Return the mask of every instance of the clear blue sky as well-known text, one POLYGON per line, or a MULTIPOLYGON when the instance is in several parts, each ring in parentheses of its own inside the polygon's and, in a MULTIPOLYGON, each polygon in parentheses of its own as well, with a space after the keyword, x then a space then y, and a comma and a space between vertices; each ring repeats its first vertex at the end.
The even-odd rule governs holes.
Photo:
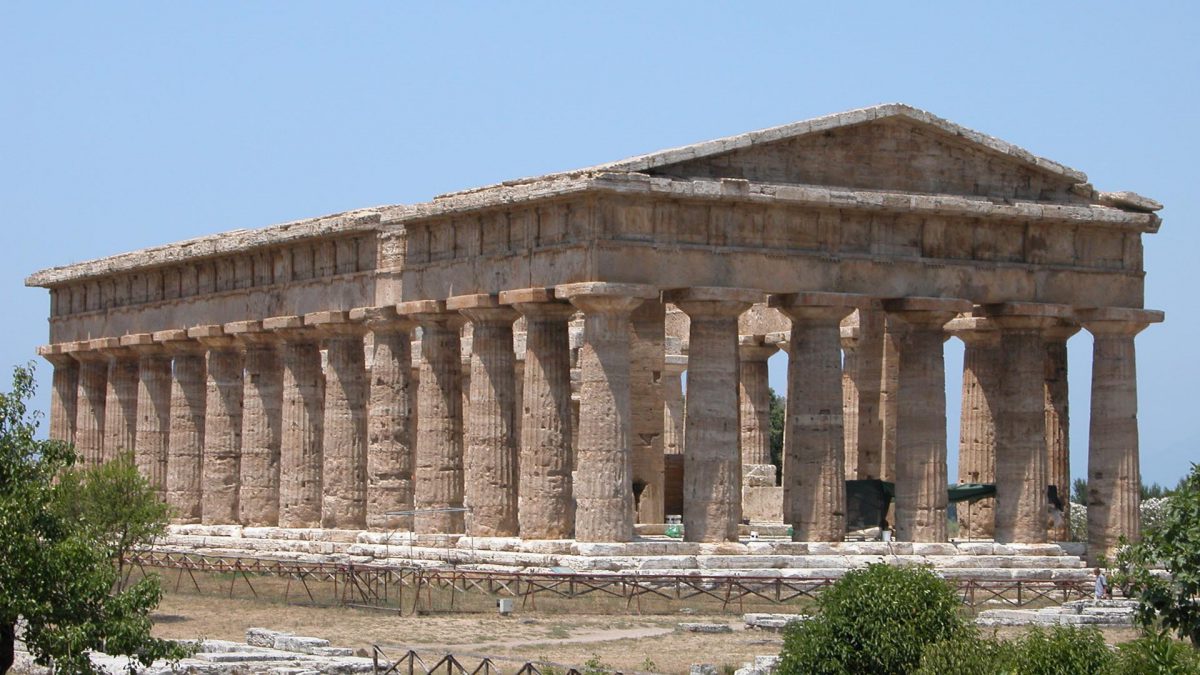
MULTIPOLYGON (((392 3, 231 2, 87 3, 5 2, 0 7, 0 209, 3 219, 0 273, 7 330, 0 334, 0 367, 25 362, 47 338, 48 293, 22 287, 25 275, 39 269, 237 228, 251 228, 365 206, 423 201, 441 192, 574 167, 882 102, 906 102, 1086 172, 1100 190, 1135 190, 1166 203, 1162 233, 1146 237, 1147 306, 1167 310, 1167 321, 1138 337, 1143 470, 1145 480, 1173 483, 1200 454, 1197 405, 1197 217, 1200 213, 1196 175, 1200 21, 1195 3, 777 3, 392 3)), ((1073 474, 1083 476, 1086 456, 1090 338, 1084 333, 1070 341, 1073 474)), ((955 446, 961 347, 952 339, 947 350, 951 446, 955 446)), ((39 407, 48 406, 49 365, 41 362, 39 407)), ((783 363, 773 362, 772 383, 783 390, 783 363)))

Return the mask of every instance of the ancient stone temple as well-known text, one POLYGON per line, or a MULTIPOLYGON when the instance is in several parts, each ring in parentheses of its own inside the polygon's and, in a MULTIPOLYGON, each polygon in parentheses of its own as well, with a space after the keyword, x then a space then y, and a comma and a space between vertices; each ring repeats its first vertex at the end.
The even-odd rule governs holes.
POLYGON ((900 541, 937 542, 948 539, 945 340, 956 337, 966 344, 959 482, 995 484, 995 497, 975 506, 974 535, 1034 544, 1063 534, 1048 524, 1048 485, 1068 492, 1066 339, 1081 328, 1093 335, 1088 536, 1095 552, 1138 530, 1138 436, 1134 336, 1164 315, 1143 307, 1142 235, 1157 232, 1159 203, 1128 192, 1099 192, 1077 171, 910 107, 886 104, 601 165, 443 195, 427 203, 377 208, 192 240, 38 272, 26 282, 50 291, 50 340, 39 352, 54 365, 51 435, 72 442, 89 463, 128 449, 184 522, 349 529, 378 529, 620 543, 677 512, 689 542, 736 542, 745 517, 773 509, 799 541, 840 541, 846 530, 846 479, 894 482, 896 536, 900 541), (781 349, 787 353, 787 414, 783 466, 773 464, 767 441, 767 358, 781 349))

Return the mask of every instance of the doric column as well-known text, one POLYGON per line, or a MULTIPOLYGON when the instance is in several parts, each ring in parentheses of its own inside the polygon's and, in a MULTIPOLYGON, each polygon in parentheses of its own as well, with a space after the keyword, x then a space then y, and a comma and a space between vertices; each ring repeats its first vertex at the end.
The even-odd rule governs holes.
POLYGON ((541 288, 501 292, 500 301, 511 305, 525 317, 526 343, 523 394, 523 416, 519 462, 519 528, 521 537, 529 539, 564 539, 573 537, 575 516, 572 479, 570 349, 568 323, 576 310, 570 304, 554 300, 552 292, 541 288))
POLYGON ((106 388, 104 434, 102 461, 110 461, 123 452, 133 452, 136 439, 137 398, 138 384, 138 360, 131 350, 120 347, 120 338, 103 338, 92 342, 100 346, 100 350, 108 359, 108 370, 106 378, 106 388))
POLYGON ((1061 522, 1050 525, 1049 536, 1054 541, 1071 541, 1070 522, 1070 509, 1071 483, 1070 463, 1067 340, 1081 328, 1073 323, 1060 322, 1046 330, 1043 335, 1045 346, 1045 426, 1048 473, 1048 484, 1056 486, 1058 496, 1063 508, 1061 522))
MULTIPOLYGON (((958 470, 957 482, 961 484, 995 484, 996 428, 995 412, 1001 396, 1001 382, 1002 356, 998 329, 992 320, 981 316, 962 316, 949 321, 945 327, 947 333, 964 342, 958 470)), ((993 537, 995 500, 990 496, 968 503, 960 503, 957 510, 961 537, 988 538, 993 537)))
POLYGON ((105 412, 107 390, 108 358, 98 350, 97 340, 72 343, 70 354, 80 362, 76 402, 75 449, 81 466, 98 465, 103 459, 105 412))
POLYGON ((164 347, 154 342, 153 335, 149 333, 139 333, 121 337, 122 346, 132 350, 138 360, 138 386, 135 431, 135 446, 134 461, 140 472, 158 491, 165 500, 169 445, 171 410, 172 362, 170 355, 164 347))
POLYGON ((68 342, 38 347, 38 353, 53 365, 50 414, 49 439, 74 444, 75 428, 77 416, 77 401, 79 381, 79 362, 67 352, 68 342))
POLYGON ((1047 539, 1047 472, 1045 434, 1045 347, 1042 332, 1069 314, 1064 306, 1029 303, 1004 303, 984 306, 979 310, 994 321, 1000 330, 1001 386, 999 405, 994 410, 996 425, 996 448, 995 471, 997 494, 995 517, 995 538, 998 542, 1042 543, 1047 539))
POLYGON ((947 510, 948 494, 944 356, 943 345, 947 335, 942 327, 957 314, 971 310, 971 303, 964 300, 936 298, 902 298, 884 301, 884 308, 888 313, 888 324, 897 348, 898 382, 896 404, 895 515, 897 536, 901 541, 939 542, 947 540, 947 510))
POLYGON ((738 391, 742 482, 743 486, 775 486, 777 467, 773 464, 770 452, 770 393, 768 373, 768 359, 779 350, 777 345, 764 343, 763 336, 740 336, 738 349, 739 367, 738 391))
POLYGON ((664 455, 682 455, 684 451, 684 401, 682 385, 682 375, 687 369, 687 356, 668 354, 665 358, 662 387, 664 407, 664 455))
POLYGON ((842 343, 844 352, 843 379, 845 394, 844 436, 846 440, 847 477, 855 479, 880 479, 885 475, 883 447, 884 437, 882 403, 884 344, 884 313, 877 309, 859 309, 843 321, 843 338, 842 343))
MULTIPOLYGON (((409 316, 419 324, 422 331, 418 402, 414 505, 417 510, 456 509, 464 506, 463 422, 462 413, 462 371, 460 330, 464 322, 459 313, 446 311, 444 301, 414 301, 398 304, 397 313, 409 316)), ((415 519, 415 531, 419 533, 464 533, 465 521, 462 511, 418 514, 415 519)))
POLYGON ((874 302, 862 296, 824 293, 802 293, 770 297, 770 305, 777 308, 791 319, 792 325, 788 343, 789 354, 787 427, 784 468, 784 513, 793 527, 793 541, 840 541, 845 537, 846 511, 840 321, 857 307, 870 307, 874 302))
POLYGON ((237 339, 244 351, 244 377, 238 506, 239 522, 247 526, 274 526, 279 525, 280 469, 283 416, 283 368, 280 355, 279 338, 275 333, 264 330, 261 321, 241 321, 224 324, 225 333, 237 339))
POLYGON ((416 420, 416 387, 412 373, 411 329, 416 324, 397 315, 394 307, 377 307, 351 310, 350 319, 364 322, 373 334, 373 355, 370 377, 368 412, 367 479, 367 527, 375 529, 413 530, 412 516, 388 516, 389 512, 413 510, 414 501, 414 471, 416 420))
POLYGON ((899 391, 899 368, 898 333, 904 330, 898 319, 888 318, 885 313, 885 328, 882 341, 880 400, 880 414, 882 439, 880 449, 879 473, 878 478, 884 481, 896 481, 896 460, 897 426, 899 391))
POLYGON ((748 289, 700 287, 666 292, 664 298, 689 316, 689 365, 684 464, 684 536, 687 541, 706 542, 737 541, 741 512, 742 465, 738 395, 738 316, 762 297, 762 293, 748 289))
POLYGON ((642 301, 659 297, 655 288, 643 285, 584 282, 556 287, 555 296, 567 299, 584 313, 584 343, 579 353, 580 385, 579 422, 574 489, 577 504, 575 534, 577 540, 592 542, 620 542, 632 540, 634 519, 631 458, 632 421, 630 371, 630 314, 642 301))
POLYGON ((367 330, 365 326, 349 320, 347 311, 324 311, 305 314, 305 325, 317 331, 323 337, 326 350, 325 390, 323 414, 321 527, 335 529, 364 529, 366 525, 367 413, 368 384, 366 374, 364 337, 367 330))
POLYGON ((238 496, 240 484, 240 462, 244 377, 243 356, 237 340, 232 336, 226 335, 222 325, 207 325, 190 328, 187 334, 207 347, 207 390, 202 469, 203 490, 202 495, 202 523, 207 524, 235 524, 239 522, 238 496))
POLYGON ((1113 559, 1121 536, 1135 542, 1140 536, 1140 466, 1137 410, 1136 355, 1133 338, 1149 324, 1161 322, 1165 316, 1161 311, 1117 308, 1103 308, 1077 312, 1085 327, 1093 336, 1093 348, 1088 466, 1088 557, 1095 565, 1103 558, 1113 559))
POLYGON ((155 343, 163 345, 174 358, 172 372, 166 486, 167 503, 175 509, 177 523, 199 523, 201 518, 202 466, 201 458, 204 445, 205 417, 207 393, 206 387, 205 347, 197 341, 189 339, 186 330, 174 329, 153 333, 155 343))
POLYGON ((518 532, 518 447, 517 430, 518 403, 516 395, 513 325, 519 314, 510 307, 501 305, 494 295, 466 295, 446 300, 447 310, 460 311, 472 324, 472 350, 470 364, 469 404, 465 427, 464 464, 471 469, 464 477, 464 502, 470 510, 466 519, 467 533, 478 536, 516 536, 518 532))
POLYGON ((631 406, 632 418, 631 453, 633 490, 635 499, 636 523, 665 523, 664 498, 663 420, 664 406, 661 381, 665 355, 665 304, 653 299, 645 301, 631 312, 630 319, 631 406))
POLYGON ((281 450, 280 455, 279 526, 284 527, 319 527, 321 522, 324 407, 324 381, 318 335, 310 328, 305 328, 301 316, 282 316, 263 319, 263 329, 277 332, 281 342, 281 361, 283 369, 281 450))

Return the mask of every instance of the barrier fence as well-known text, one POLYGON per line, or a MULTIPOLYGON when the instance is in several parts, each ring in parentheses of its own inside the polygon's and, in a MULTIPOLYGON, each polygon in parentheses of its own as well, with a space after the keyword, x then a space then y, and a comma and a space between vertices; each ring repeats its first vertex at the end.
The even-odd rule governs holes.
MULTIPOLYGON (((590 598, 624 606, 625 610, 641 612, 666 603, 700 603, 716 606, 722 611, 745 611, 746 606, 774 606, 801 603, 814 598, 837 577, 804 578, 767 576, 570 572, 533 572, 480 570, 324 562, 303 562, 263 557, 247 557, 145 550, 132 552, 127 559, 131 573, 135 569, 146 575, 149 568, 175 572, 164 574, 164 587, 206 594, 221 592, 231 598, 235 591, 258 598, 261 593, 288 603, 349 606, 388 609, 404 614, 494 610, 493 599, 510 597, 524 609, 539 610, 539 600, 545 603, 590 598)), ((946 580, 956 588, 964 603, 973 609, 985 604, 1019 607, 1038 602, 1057 603, 1090 596, 1092 582, 1086 579, 998 580, 959 578, 946 580)))
MULTIPOLYGON (((503 675, 503 672, 491 658, 482 657, 476 664, 474 659, 465 663, 449 653, 429 666, 415 651, 409 650, 394 661, 386 655, 381 647, 374 645, 372 654, 373 664, 373 674, 378 675, 485 675, 503 675)), ((575 668, 555 664, 526 662, 514 671, 509 671, 516 675, 584 675, 575 668)))

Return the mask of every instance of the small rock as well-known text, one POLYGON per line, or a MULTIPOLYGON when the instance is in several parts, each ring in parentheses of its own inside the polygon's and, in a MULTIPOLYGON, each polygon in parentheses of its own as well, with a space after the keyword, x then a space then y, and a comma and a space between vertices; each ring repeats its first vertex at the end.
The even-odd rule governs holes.
POLYGON ((718 670, 716 666, 712 664, 705 663, 701 664, 691 664, 689 671, 689 675, 718 675, 718 670))
POLYGON ((678 629, 685 632, 716 634, 719 633, 733 633, 733 628, 728 624, 702 623, 680 623, 676 625, 678 629))

